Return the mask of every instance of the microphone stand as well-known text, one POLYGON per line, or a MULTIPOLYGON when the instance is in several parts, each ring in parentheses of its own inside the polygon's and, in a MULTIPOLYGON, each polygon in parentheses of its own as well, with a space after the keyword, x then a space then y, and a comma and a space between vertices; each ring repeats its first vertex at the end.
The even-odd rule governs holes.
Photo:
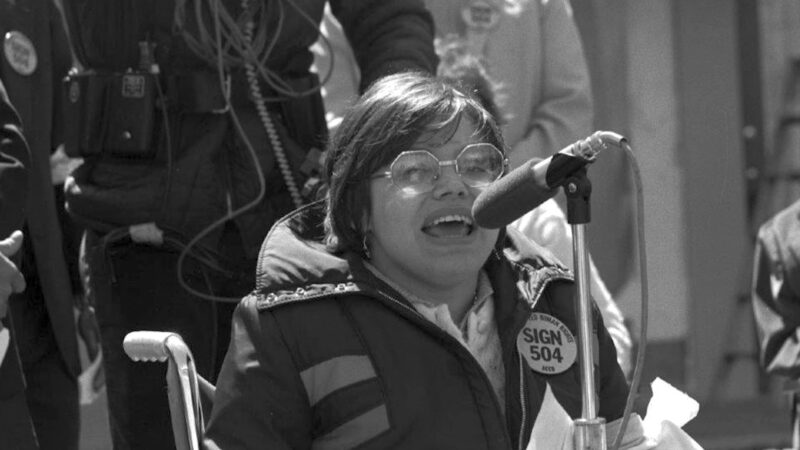
POLYGON ((567 179, 563 185, 567 201, 567 222, 571 224, 573 239, 573 263, 577 284, 577 295, 575 299, 575 307, 577 315, 579 360, 581 376, 582 398, 582 416, 574 421, 573 443, 576 450, 606 450, 605 419, 596 415, 598 411, 595 384, 592 331, 593 327, 591 298, 589 294, 589 260, 585 236, 585 225, 590 222, 590 203, 591 185, 584 167, 567 179))

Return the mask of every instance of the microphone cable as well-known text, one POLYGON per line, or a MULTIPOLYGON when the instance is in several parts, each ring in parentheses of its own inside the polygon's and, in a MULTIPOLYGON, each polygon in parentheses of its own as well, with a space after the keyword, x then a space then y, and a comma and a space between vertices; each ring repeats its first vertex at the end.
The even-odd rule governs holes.
MULTIPOLYGON (((304 20, 318 30, 320 24, 311 18, 294 0, 279 0, 275 2, 257 2, 245 4, 241 15, 235 19, 219 0, 198 0, 194 1, 193 22, 197 29, 193 32, 187 27, 187 0, 176 0, 174 12, 173 28, 181 34, 190 49, 201 58, 213 66, 218 66, 220 58, 224 67, 244 67, 248 62, 268 85, 281 96, 266 98, 267 101, 278 101, 288 98, 299 98, 319 92, 332 75, 334 69, 332 64, 321 78, 319 85, 297 92, 277 73, 267 67, 266 63, 280 37, 285 17, 284 1, 304 20), (270 36, 266 28, 271 17, 278 17, 274 35, 270 36), (206 27, 208 13, 212 15, 211 20, 215 26, 213 32, 206 27), (278 11, 267 10, 266 3, 277 5, 278 11), (248 22, 252 22, 252 29, 248 31, 248 22), (224 45, 219 40, 223 38, 224 45)), ((323 43, 332 55, 332 45, 323 34, 319 33, 323 43)))
MULTIPOLYGON (((295 208, 299 208, 303 203, 302 197, 281 141, 266 105, 266 101, 261 90, 254 65, 245 61, 245 69, 249 87, 251 92, 253 102, 264 129, 271 143, 274 155, 285 184, 291 196, 295 208)), ((245 25, 245 31, 244 35, 246 44, 251 41, 255 25, 253 21, 249 20, 245 25)), ((243 10, 247 8, 248 0, 242 0, 242 4, 243 10)), ((280 26, 276 35, 282 30, 280 26)), ((281 14, 281 23, 282 23, 283 14, 281 14)))
POLYGON ((636 202, 636 219, 637 241, 641 294, 641 304, 639 340, 631 383, 619 429, 613 443, 612 450, 619 450, 632 412, 634 400, 640 384, 646 351, 647 339, 648 311, 648 285, 646 247, 644 231, 644 213, 643 190, 640 170, 631 147, 623 140, 618 146, 623 150, 632 172, 636 202))

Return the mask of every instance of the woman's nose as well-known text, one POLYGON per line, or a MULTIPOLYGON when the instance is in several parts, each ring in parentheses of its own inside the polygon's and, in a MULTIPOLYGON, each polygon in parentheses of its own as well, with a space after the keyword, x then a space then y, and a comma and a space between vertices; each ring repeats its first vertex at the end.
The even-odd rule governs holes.
POLYGON ((464 196, 468 193, 468 186, 463 181, 460 175, 456 171, 455 165, 448 167, 441 167, 439 178, 436 181, 434 188, 434 195, 437 197, 441 197, 449 195, 464 196))

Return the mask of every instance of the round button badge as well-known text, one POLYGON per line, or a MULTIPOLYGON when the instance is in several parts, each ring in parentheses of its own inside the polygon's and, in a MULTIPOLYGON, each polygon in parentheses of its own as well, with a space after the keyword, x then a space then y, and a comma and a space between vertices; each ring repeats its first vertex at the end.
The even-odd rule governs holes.
POLYGON ((517 346, 520 353, 525 359, 531 369, 539 373, 552 375, 564 372, 573 365, 577 357, 577 342, 571 331, 561 321, 550 315, 541 313, 532 313, 517 338, 517 346))
POLYGON ((499 20, 499 13, 496 7, 490 3, 484 0, 475 0, 461 9, 461 15, 462 19, 469 29, 482 31, 486 31, 495 27, 499 20))
POLYGON ((38 57, 34 46, 31 40, 21 32, 17 31, 10 31, 5 34, 4 41, 4 55, 9 65, 18 73, 25 76, 30 75, 35 71, 38 64, 38 57))

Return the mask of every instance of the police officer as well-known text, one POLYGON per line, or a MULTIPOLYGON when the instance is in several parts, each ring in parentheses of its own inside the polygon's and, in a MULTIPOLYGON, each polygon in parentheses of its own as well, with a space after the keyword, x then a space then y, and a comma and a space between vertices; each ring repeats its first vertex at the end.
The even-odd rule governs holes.
POLYGON ((58 117, 61 79, 71 67, 71 55, 59 10, 52 0, 34 0, 26 2, 0 2, 0 33, 3 37, 3 53, 0 59, 0 76, 21 119, 22 129, 30 149, 30 163, 27 167, 27 201, 24 211, 24 237, 19 266, 27 281, 27 290, 10 298, 10 312, 26 384, 26 399, 36 431, 41 449, 77 449, 79 438, 79 409, 77 376, 80 370, 72 299, 80 290, 78 279, 71 278, 64 252, 56 198, 52 182, 50 160, 51 154, 61 141, 58 117))
MULTIPOLYGON (((308 71, 313 58, 308 49, 316 40, 325 0, 226 0, 219 2, 175 0, 64 0, 73 47, 85 70, 72 76, 66 87, 69 112, 68 152, 85 157, 85 162, 67 182, 67 201, 70 212, 88 226, 84 247, 90 291, 95 301, 101 331, 112 437, 115 448, 170 448, 172 439, 162 365, 133 364, 120 347, 126 333, 139 329, 173 330, 181 334, 193 351, 198 371, 213 382, 229 340, 230 316, 234 302, 254 288, 255 260, 263 238, 275 220, 311 197, 326 133, 317 77, 308 71)), ((330 3, 355 47, 363 77, 361 89, 382 75, 406 69, 433 71, 437 63, 432 44, 433 29, 429 15, 420 0, 338 0, 330 3)))

